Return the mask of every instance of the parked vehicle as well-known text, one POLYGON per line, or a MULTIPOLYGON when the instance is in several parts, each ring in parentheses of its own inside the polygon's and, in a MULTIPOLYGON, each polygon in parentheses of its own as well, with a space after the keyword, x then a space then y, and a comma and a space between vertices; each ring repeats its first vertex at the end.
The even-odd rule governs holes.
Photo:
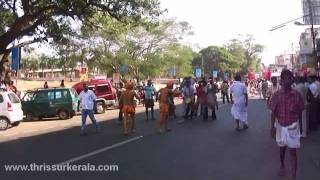
POLYGON ((86 82, 81 82, 77 83, 72 87, 77 91, 78 95, 83 89, 83 84, 86 83, 88 84, 90 90, 94 91, 94 92, 97 97, 95 105, 95 112, 99 114, 104 113, 105 111, 108 107, 117 106, 117 99, 116 92, 112 85, 110 81, 105 79, 91 79, 90 81, 86 82))
POLYGON ((39 89, 35 91, 28 91, 22 99, 22 110, 25 115, 27 120, 32 120, 36 117, 41 118, 59 117, 61 119, 66 119, 71 118, 75 115, 78 108, 78 95, 75 89, 69 88, 51 88, 47 89, 39 89))
POLYGON ((23 112, 21 108, 21 103, 19 99, 16 94, 12 93, 14 92, 1 91, 0 94, 0 130, 6 130, 10 125, 15 126, 19 125, 19 124, 23 119, 23 112))

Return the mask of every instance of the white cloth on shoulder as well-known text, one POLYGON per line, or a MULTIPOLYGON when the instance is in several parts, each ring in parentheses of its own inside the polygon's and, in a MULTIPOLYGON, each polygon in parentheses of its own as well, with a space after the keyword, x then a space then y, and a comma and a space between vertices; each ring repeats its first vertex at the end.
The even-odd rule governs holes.
POLYGON ((299 148, 300 146, 300 129, 298 121, 286 127, 281 126, 278 122, 278 121, 275 122, 276 134, 276 141, 279 147, 283 147, 286 146, 290 148, 299 148))

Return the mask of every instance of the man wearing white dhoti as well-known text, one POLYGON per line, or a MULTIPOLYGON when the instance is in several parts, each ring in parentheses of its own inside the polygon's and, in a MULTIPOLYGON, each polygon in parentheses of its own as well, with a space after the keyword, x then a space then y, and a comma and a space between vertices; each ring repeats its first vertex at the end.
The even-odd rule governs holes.
POLYGON ((278 91, 274 93, 270 101, 269 107, 272 111, 271 120, 271 134, 273 138, 275 138, 277 143, 280 148, 280 156, 281 164, 280 169, 278 175, 283 176, 285 175, 285 164, 284 166, 286 148, 288 147, 290 153, 291 159, 291 167, 292 169, 291 174, 292 180, 296 178, 297 165, 297 161, 296 148, 300 148, 300 128, 299 124, 301 124, 302 113, 304 106, 303 98, 297 90, 292 89, 292 83, 294 82, 294 78, 292 72, 288 70, 283 70, 281 74, 281 82, 282 88, 278 91))
POLYGON ((231 109, 231 113, 236 121, 236 130, 240 131, 240 121, 243 125, 243 129, 248 129, 248 123, 247 119, 248 115, 247 111, 248 99, 247 89, 244 83, 241 82, 241 78, 240 75, 237 75, 236 74, 234 83, 231 85, 230 90, 230 95, 231 103, 233 104, 231 109))

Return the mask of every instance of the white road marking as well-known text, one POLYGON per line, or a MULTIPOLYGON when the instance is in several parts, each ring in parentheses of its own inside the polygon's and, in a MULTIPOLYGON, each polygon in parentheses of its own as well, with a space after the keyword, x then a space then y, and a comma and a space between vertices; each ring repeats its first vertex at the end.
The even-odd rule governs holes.
POLYGON ((70 159, 69 160, 58 163, 57 165, 63 165, 72 163, 88 157, 93 156, 97 154, 102 153, 102 152, 110 150, 123 145, 140 139, 144 137, 142 136, 139 136, 132 138, 115 144, 110 146, 105 147, 83 155, 70 159))

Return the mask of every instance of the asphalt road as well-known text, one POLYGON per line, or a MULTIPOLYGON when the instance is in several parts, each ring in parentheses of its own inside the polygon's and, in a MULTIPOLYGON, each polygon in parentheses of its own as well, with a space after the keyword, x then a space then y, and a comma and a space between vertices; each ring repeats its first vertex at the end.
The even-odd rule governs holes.
MULTIPOLYGON (((137 132, 127 138, 123 136, 121 126, 117 120, 107 120, 117 115, 115 111, 109 115, 99 116, 99 120, 103 130, 97 134, 92 126, 88 127, 89 136, 83 137, 79 136, 79 119, 71 120, 72 124, 52 130, 35 131, 20 135, 14 134, 10 136, 3 136, 14 132, 14 128, 7 132, 0 132, 0 179, 6 180, 15 179, 50 179, 54 180, 117 179, 121 180, 128 179, 137 180, 135 179, 201 180, 285 180, 289 177, 277 177, 276 173, 279 167, 278 150, 276 144, 269 134, 270 122, 270 115, 263 100, 252 99, 249 103, 249 129, 245 131, 235 132, 235 123, 230 113, 230 105, 222 105, 217 112, 217 120, 205 122, 200 117, 183 123, 178 123, 181 118, 169 121, 173 131, 161 134, 156 133, 156 121, 145 121, 145 113, 138 113, 137 132), (11 172, 5 171, 4 165, 16 164, 27 165, 32 163, 49 165, 63 162, 69 162, 73 165, 85 165, 89 163, 93 165, 118 165, 118 171, 88 172, 81 171, 71 172, 46 172, 42 171, 34 172, 11 172)), ((302 140, 302 147, 298 151, 298 179, 305 180, 320 180, 320 132, 312 132, 308 137, 302 140)), ((182 115, 182 107, 178 106, 178 114, 182 115)), ((43 121, 42 123, 58 123, 55 121, 43 121)), ((289 156, 287 156, 287 170, 289 170, 289 156)), ((38 129, 29 124, 30 129, 38 129)))

